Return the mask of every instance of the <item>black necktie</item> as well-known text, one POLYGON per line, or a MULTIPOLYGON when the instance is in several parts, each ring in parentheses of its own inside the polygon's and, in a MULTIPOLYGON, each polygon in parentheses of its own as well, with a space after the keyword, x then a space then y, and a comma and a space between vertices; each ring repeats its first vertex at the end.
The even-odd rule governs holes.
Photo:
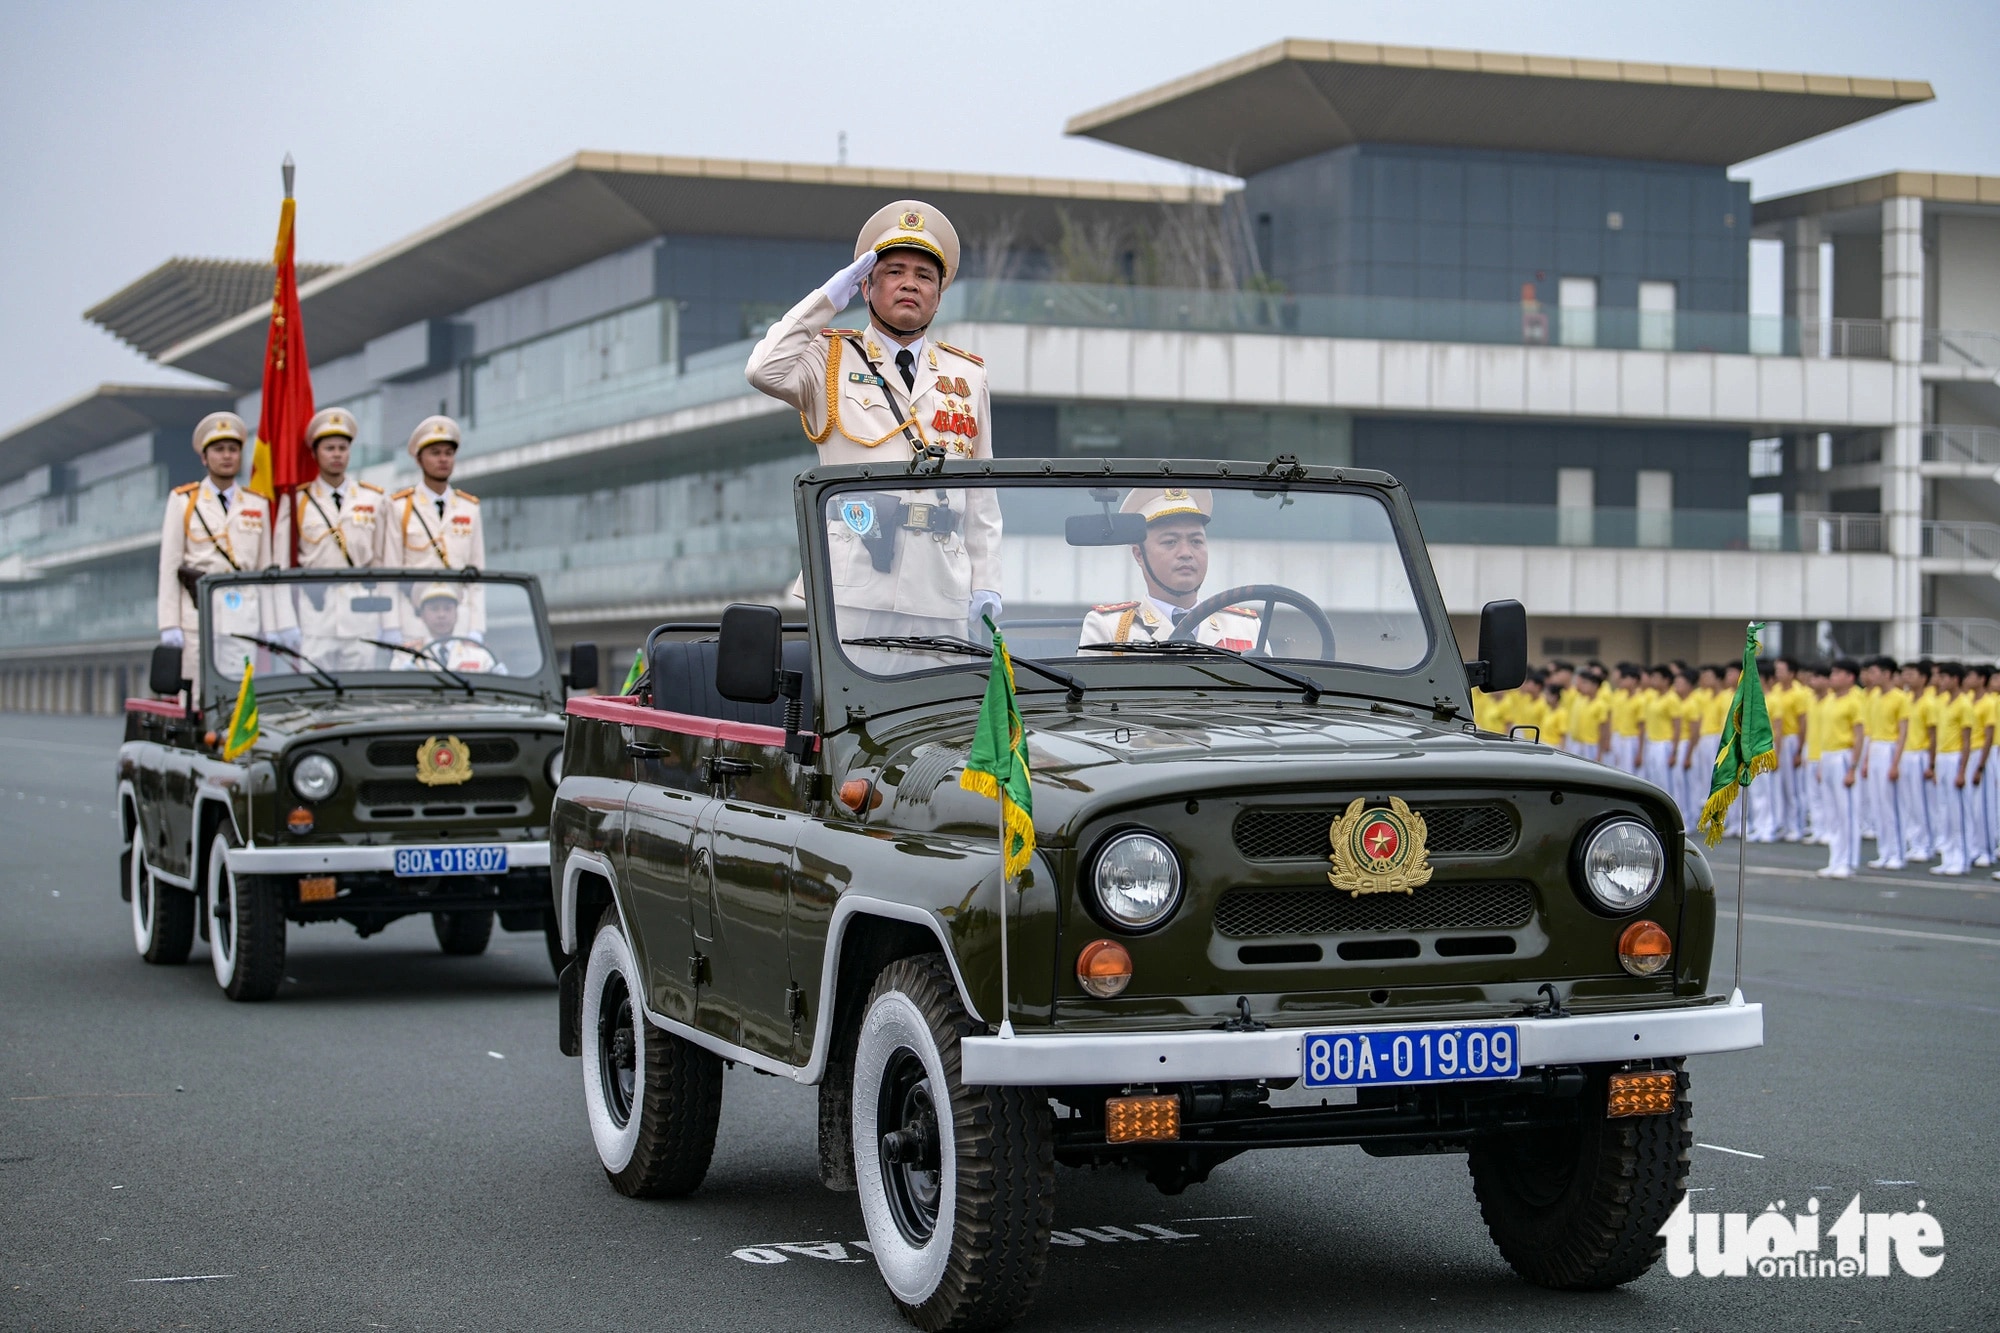
POLYGON ((1171 622, 1173 626, 1177 627, 1188 614, 1188 608, 1174 607, 1171 612, 1171 622))
POLYGON ((895 360, 907 389, 913 392, 915 379, 914 370, 914 355, 909 349, 902 349, 897 354, 895 360))
POLYGON ((229 498, 228 493, 218 491, 217 496, 218 500, 225 514, 229 511, 229 498))
POLYGON ((445 507, 446 503, 444 497, 439 497, 435 502, 438 515, 441 521, 445 515, 445 507))
POLYGON ((343 496, 341 492, 337 490, 332 490, 330 494, 337 512, 343 508, 343 496))

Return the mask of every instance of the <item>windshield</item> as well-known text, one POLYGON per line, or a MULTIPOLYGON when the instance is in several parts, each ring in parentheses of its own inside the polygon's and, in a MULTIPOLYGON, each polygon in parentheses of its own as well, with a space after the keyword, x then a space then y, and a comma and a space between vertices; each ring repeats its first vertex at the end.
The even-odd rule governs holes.
POLYGON ((877 676, 941 669, 983 670, 978 649, 989 640, 972 612, 983 591, 998 592, 1004 607, 998 623, 1014 656, 1042 661, 1205 655, 1231 651, 1269 661, 1333 664, 1387 672, 1411 670, 1429 659, 1432 643, 1390 509, 1372 492, 1313 490, 1254 482, 1112 486, 1080 480, 885 491, 861 484, 828 494, 822 530, 841 649, 855 666, 877 676))
POLYGON ((543 642, 528 589, 521 584, 460 578, 433 571, 420 576, 344 581, 285 578, 220 584, 208 591, 211 667, 225 679, 240 680, 246 663, 254 663, 258 679, 286 676, 342 676, 362 672, 429 673, 443 679, 504 676, 533 678, 543 667, 543 642))

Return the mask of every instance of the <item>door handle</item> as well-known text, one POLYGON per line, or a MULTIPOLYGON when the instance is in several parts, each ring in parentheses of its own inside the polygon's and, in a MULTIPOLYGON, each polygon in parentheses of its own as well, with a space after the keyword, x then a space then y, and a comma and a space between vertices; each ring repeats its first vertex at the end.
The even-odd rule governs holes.
POLYGON ((737 778, 751 776, 757 772, 757 766, 750 762, 729 757, 713 757, 706 762, 706 780, 711 785, 727 783, 737 778))
POLYGON ((627 741, 624 747, 625 754, 629 757, 653 759, 663 758, 668 755, 667 747, 650 743, 627 741))

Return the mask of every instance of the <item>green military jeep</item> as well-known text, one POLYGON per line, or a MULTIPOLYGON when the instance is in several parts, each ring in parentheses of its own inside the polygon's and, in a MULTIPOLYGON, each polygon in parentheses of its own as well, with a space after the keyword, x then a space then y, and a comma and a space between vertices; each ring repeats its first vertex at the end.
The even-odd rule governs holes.
POLYGON ((564 951, 560 1044, 581 1059, 586 1114, 604 1172, 628 1196, 682 1195, 704 1179, 718 1122, 725 1060, 819 1087, 820 1171, 829 1188, 857 1191, 874 1258, 903 1314, 923 1329, 996 1325, 1024 1310, 1045 1267, 1057 1163, 1129 1165, 1172 1194, 1254 1147, 1354 1144, 1377 1156, 1462 1151, 1494 1242, 1519 1274, 1551 1288, 1603 1288, 1637 1278, 1661 1252, 1657 1231, 1683 1196, 1691 1121, 1685 1056, 1759 1046, 1763 1011, 1709 987, 1716 904, 1711 876, 1665 795, 1641 780, 1471 725, 1469 689, 1516 685, 1525 670, 1525 620, 1518 602, 1485 609, 1479 659, 1462 661, 1407 493, 1389 475, 1275 463, 1058 459, 819 468, 797 480, 805 609, 736 606, 710 627, 662 626, 637 696, 570 701, 566 769, 552 818, 552 885, 564 951), (901 543, 940 542, 944 568, 965 557, 955 516, 998 503, 1006 617, 1032 771, 1036 846, 1028 869, 1003 890, 995 803, 959 785, 992 661, 976 628, 903 613, 882 592, 901 543))
POLYGON ((270 999, 283 979, 287 923, 349 922, 366 938, 406 914, 430 913, 440 947, 448 954, 480 954, 498 921, 509 931, 543 930, 556 957, 547 886, 549 812, 561 771, 563 691, 595 685, 596 649, 587 643, 573 648, 571 677, 559 675, 538 584, 530 577, 435 571, 271 571, 203 577, 196 593, 203 609, 195 679, 184 679, 184 650, 164 645, 154 651, 150 685, 158 699, 130 699, 117 770, 122 895, 130 902, 135 946, 148 963, 181 964, 197 935, 208 942, 217 980, 232 1000, 270 999), (247 672, 260 724, 254 744, 239 751, 228 739, 247 672))

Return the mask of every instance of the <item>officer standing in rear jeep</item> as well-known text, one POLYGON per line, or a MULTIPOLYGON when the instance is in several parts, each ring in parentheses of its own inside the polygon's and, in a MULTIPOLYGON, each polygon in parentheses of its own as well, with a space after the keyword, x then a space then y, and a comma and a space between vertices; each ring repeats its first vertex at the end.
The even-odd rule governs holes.
MULTIPOLYGON (((991 398, 981 358, 926 336, 942 294, 957 274, 960 246, 954 227, 935 207, 916 200, 899 200, 878 211, 860 230, 854 260, 775 323, 751 353, 745 376, 755 388, 796 408, 822 463, 874 463, 899 467, 914 454, 940 448, 947 459, 991 458, 991 398), (863 330, 832 329, 827 324, 859 293, 866 298, 870 319, 863 330)), ((842 610, 840 637, 978 634, 982 616, 998 616, 1001 606, 998 554, 1002 518, 992 490, 922 489, 842 493, 838 512, 827 516, 835 602, 842 610)))
MULTIPOLYGON (((408 451, 422 469, 422 484, 397 491, 391 498, 389 525, 384 541, 384 563, 405 568, 455 570, 485 567, 484 537, 477 497, 449 486, 461 437, 457 423, 447 416, 434 415, 421 421, 409 437, 408 451)), ((460 607, 456 634, 482 641, 485 627, 483 590, 471 583, 460 607)), ((403 607, 401 626, 404 640, 414 647, 429 641, 415 606, 403 607)))
MULTIPOLYGON (((209 473, 203 480, 174 488, 167 502, 160 550, 157 601, 157 624, 163 644, 182 648, 182 678, 198 680, 200 609, 193 595, 202 574, 262 570, 273 562, 268 502, 237 484, 249 435, 245 422, 233 412, 215 412, 196 425, 191 443, 209 473)), ((218 601, 224 620, 218 627, 218 660, 222 660, 225 633, 262 634, 263 628, 254 588, 229 589, 218 601)), ((245 641, 230 647, 230 661, 240 661, 255 650, 245 641)))

